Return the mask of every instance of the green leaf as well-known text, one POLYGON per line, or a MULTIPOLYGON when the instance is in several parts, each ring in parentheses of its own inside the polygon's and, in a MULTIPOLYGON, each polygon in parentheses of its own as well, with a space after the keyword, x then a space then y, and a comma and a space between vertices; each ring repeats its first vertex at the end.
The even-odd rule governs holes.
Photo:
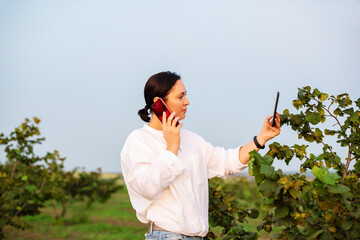
POLYGON ((277 183, 276 181, 271 181, 270 179, 266 179, 258 188, 259 192, 263 194, 264 196, 271 197, 273 193, 276 189, 277 183))
POLYGON ((343 111, 343 112, 348 115, 352 115, 354 113, 354 109, 352 108, 350 108, 343 111))
POLYGON ((291 159, 293 156, 293 151, 290 150, 292 149, 287 148, 285 151, 285 156, 287 159, 291 159))
POLYGON ((318 128, 316 128, 315 131, 315 136, 319 138, 323 137, 322 131, 318 128))
POLYGON ((360 161, 357 161, 355 165, 354 164, 354 168, 356 172, 360 172, 360 161))
POLYGON ((266 198, 268 197, 264 198, 263 203, 263 204, 267 205, 274 204, 272 203, 276 200, 273 198, 266 198))
POLYGON ((349 193, 350 189, 347 187, 343 185, 339 184, 335 185, 337 186, 329 186, 329 192, 334 193, 342 194, 349 193))
POLYGON ((321 115, 315 112, 307 112, 305 118, 305 120, 309 122, 314 125, 318 124, 321 120, 321 115))
POLYGON ((34 122, 37 124, 41 123, 40 122, 40 119, 36 118, 38 117, 33 117, 34 122))
POLYGON ((340 108, 336 108, 333 113, 336 115, 340 115, 341 116, 343 114, 340 108))
POLYGON ((21 180, 25 182, 27 182, 28 178, 28 177, 29 176, 26 175, 22 176, 21 180))
POLYGON ((254 161, 256 165, 264 164, 267 165, 272 165, 273 161, 273 157, 272 159, 271 157, 266 155, 267 156, 262 157, 258 152, 254 150, 255 151, 250 152, 250 156, 254 158, 254 161))
POLYGON ((253 163, 255 159, 252 157, 251 157, 248 163, 248 173, 250 176, 254 176, 253 165, 253 163))
POLYGON ((354 112, 350 117, 350 119, 349 120, 353 122, 357 121, 359 118, 359 112, 354 112))
POLYGON ((289 213, 289 207, 286 205, 282 205, 278 206, 275 210, 275 217, 278 218, 282 218, 286 217, 289 213))
POLYGON ((36 191, 36 189, 37 189, 35 185, 26 185, 25 188, 27 191, 31 193, 36 191))
POLYGON ((300 194, 299 190, 295 189, 293 189, 293 188, 289 190, 290 195, 295 199, 299 198, 300 194))
POLYGON ((355 101, 357 107, 360 107, 360 99, 359 97, 357 101, 355 101))
POLYGON ((325 230, 319 230, 315 232, 314 232, 306 237, 307 240, 311 240, 316 238, 319 234, 323 233, 325 230))
POLYGON ((323 166, 320 168, 316 166, 314 166, 311 171, 315 176, 317 179, 326 184, 333 185, 335 185, 336 180, 340 178, 340 176, 336 173, 331 173, 323 166))
POLYGON ((313 142, 317 139, 311 134, 303 134, 304 139, 309 142, 313 142))
POLYGON ((321 210, 325 211, 329 209, 333 209, 335 207, 336 203, 334 201, 330 200, 321 201, 317 200, 317 204, 321 210))
POLYGON ((320 95, 321 93, 316 87, 313 92, 313 96, 315 97, 320 95))
POLYGON ((261 174, 265 174, 265 176, 272 178, 275 176, 273 175, 277 175, 276 174, 275 170, 273 166, 265 165, 261 165, 260 168, 260 172, 261 174))
POLYGON ((325 101, 329 96, 329 95, 325 93, 321 93, 319 97, 319 98, 321 101, 325 101))
POLYGON ((344 222, 342 226, 344 229, 344 230, 348 231, 352 226, 353 225, 352 221, 347 221, 345 222, 344 222))
POLYGON ((341 94, 337 96, 337 102, 339 103, 340 107, 342 107, 343 108, 352 104, 352 102, 349 97, 347 93, 343 93, 345 94, 341 94))
POLYGON ((331 136, 335 135, 337 131, 326 129, 324 131, 325 135, 331 135, 331 136))

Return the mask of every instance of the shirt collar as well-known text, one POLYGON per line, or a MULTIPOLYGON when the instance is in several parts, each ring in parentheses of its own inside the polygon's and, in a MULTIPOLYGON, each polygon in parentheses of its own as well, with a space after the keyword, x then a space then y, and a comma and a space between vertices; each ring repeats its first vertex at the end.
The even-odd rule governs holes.
POLYGON ((147 124, 144 124, 144 128, 143 126, 144 129, 153 133, 157 135, 161 135, 162 137, 163 133, 162 130, 158 130, 151 127, 147 124))

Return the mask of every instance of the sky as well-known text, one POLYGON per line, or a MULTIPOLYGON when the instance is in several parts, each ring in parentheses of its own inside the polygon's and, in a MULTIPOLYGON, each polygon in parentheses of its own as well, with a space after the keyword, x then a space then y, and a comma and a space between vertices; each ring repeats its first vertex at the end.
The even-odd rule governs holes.
MULTIPOLYGON (((100 168, 105 172, 120 172, 120 152, 127 137, 134 129, 141 128, 144 124, 136 112, 145 106, 143 91, 145 83, 150 76, 161 71, 172 71, 180 74, 188 92, 190 104, 184 124, 185 128, 198 134, 214 145, 230 148, 245 144, 258 134, 265 118, 273 113, 276 91, 280 92, 278 112, 288 109, 295 111, 291 103, 297 94, 297 88, 309 85, 324 92, 335 95, 346 92, 354 100, 360 98, 360 0, 270 0, 186 0, 182 1, 156 0, 150 1, 140 0, 124 1, 116 0, 40 1, 0 0, 0 132, 8 134, 26 118, 37 117, 42 120, 39 127, 45 142, 37 148, 39 154, 57 149, 62 157, 66 157, 65 168, 83 167, 88 171, 100 168)), ((276 141, 288 145, 301 142, 289 127, 283 126, 280 135, 266 144, 276 141)), ((286 171, 298 171, 300 161, 292 161, 289 166, 277 159, 273 165, 286 171)), ((2 154, 0 161, 5 162, 2 154)))

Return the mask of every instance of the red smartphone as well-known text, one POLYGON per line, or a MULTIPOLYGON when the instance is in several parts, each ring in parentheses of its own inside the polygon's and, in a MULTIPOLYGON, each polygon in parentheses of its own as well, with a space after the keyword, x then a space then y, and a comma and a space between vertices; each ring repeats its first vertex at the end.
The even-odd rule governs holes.
MULTIPOLYGON (((164 110, 166 114, 166 120, 170 116, 172 112, 171 111, 166 104, 162 98, 159 98, 158 100, 151 105, 151 109, 159 119, 162 123, 163 115, 164 110)), ((178 122, 177 121, 176 126, 180 123, 178 122)))
POLYGON ((276 123, 275 122, 277 108, 279 96, 279 92, 277 92, 276 102, 275 105, 273 117, 272 122, 272 127, 274 127, 276 123))

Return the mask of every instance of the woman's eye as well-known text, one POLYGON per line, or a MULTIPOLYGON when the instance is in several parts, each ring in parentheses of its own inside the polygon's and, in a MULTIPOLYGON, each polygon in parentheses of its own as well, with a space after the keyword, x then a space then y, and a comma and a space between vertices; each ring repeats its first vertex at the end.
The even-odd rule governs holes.
POLYGON ((179 99, 184 99, 182 98, 188 94, 183 94, 185 95, 180 96, 179 99))

